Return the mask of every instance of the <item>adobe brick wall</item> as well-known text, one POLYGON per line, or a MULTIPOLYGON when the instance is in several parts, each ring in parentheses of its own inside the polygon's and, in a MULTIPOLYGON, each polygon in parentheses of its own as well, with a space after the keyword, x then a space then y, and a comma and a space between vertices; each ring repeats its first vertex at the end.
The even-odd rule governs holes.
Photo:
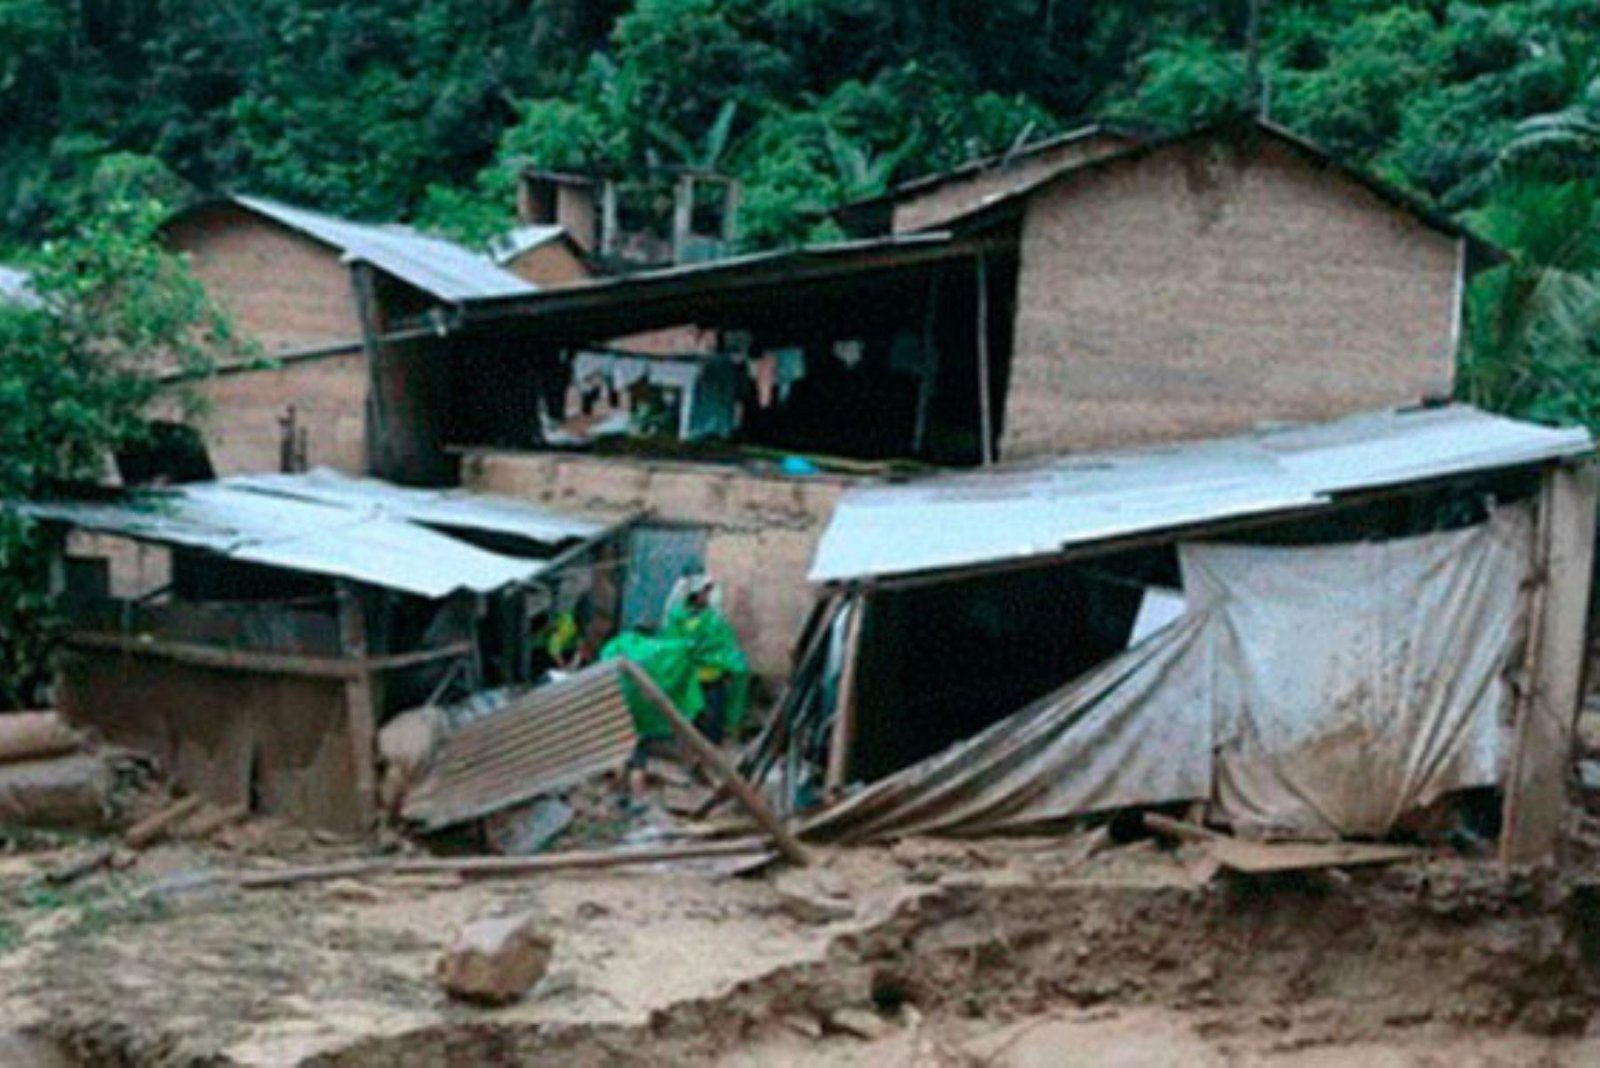
POLYGON ((195 390, 205 405, 197 422, 218 475, 279 471, 281 431, 278 421, 290 404, 296 408, 297 424, 307 430, 307 455, 310 466, 330 466, 354 475, 365 472, 365 405, 368 388, 367 358, 359 351, 351 354, 287 362, 274 369, 246 370, 223 373, 197 384, 195 390))
POLYGON ((1016 336, 1002 450, 1004 458, 1231 433, 1271 420, 1316 420, 1449 394, 1453 381, 1459 243, 1391 206, 1358 184, 1267 141, 1252 147, 1201 142, 1179 145, 1068 177, 1031 200, 1023 225, 1016 336))
POLYGON ((360 339, 361 331, 349 272, 336 251, 232 205, 212 205, 178 217, 165 231, 172 248, 188 253, 192 269, 214 299, 232 314, 237 328, 259 342, 268 355, 333 345, 360 339))
POLYGON ((524 253, 505 265, 513 273, 536 286, 551 287, 582 281, 591 277, 591 271, 564 241, 553 240, 524 253))
POLYGON ((933 227, 1038 181, 1062 169, 1103 157, 1127 145, 1127 139, 1107 133, 1096 133, 1016 161, 1002 170, 992 170, 936 186, 924 194, 910 196, 895 203, 892 230, 899 233, 933 227))
POLYGON ((791 651, 813 602, 814 592, 805 580, 813 552, 840 496, 852 480, 824 477, 797 479, 764 476, 717 466, 543 453, 484 452, 469 455, 461 467, 464 486, 590 514, 618 516, 650 509, 654 520, 703 526, 707 531, 707 568, 724 585, 726 609, 757 674, 771 681, 788 676, 791 651))

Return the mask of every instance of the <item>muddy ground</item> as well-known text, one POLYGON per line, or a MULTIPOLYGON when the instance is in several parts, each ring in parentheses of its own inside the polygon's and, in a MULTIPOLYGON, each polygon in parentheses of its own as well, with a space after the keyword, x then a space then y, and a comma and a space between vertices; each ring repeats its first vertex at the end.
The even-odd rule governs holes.
POLYGON ((1600 912, 1581 877, 1505 878, 1489 863, 1445 858, 1345 873, 1197 880, 1193 858, 1144 840, 1081 861, 1080 841, 1062 839, 821 851, 814 866, 734 876, 713 865, 476 881, 394 875, 273 890, 182 890, 186 873, 207 868, 263 867, 350 855, 360 846, 304 841, 291 848, 163 846, 127 872, 101 875, 64 891, 41 886, 37 874, 62 855, 46 849, 0 861, 0 1064, 215 1064, 366 1066, 459 1064, 928 1065, 1574 1065, 1600 1063, 1600 912), (475 1009, 446 1001, 432 980, 434 960, 459 923, 487 915, 530 911, 557 940, 552 971, 528 999, 502 1010, 475 1009))

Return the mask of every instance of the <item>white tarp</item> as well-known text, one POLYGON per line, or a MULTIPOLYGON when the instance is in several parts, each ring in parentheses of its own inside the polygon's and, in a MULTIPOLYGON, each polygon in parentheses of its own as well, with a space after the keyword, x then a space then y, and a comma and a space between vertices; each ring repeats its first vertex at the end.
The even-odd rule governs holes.
POLYGON ((1451 532, 1383 542, 1289 548, 1209 544, 1180 546, 1187 612, 1106 664, 956 746, 880 781, 808 823, 806 833, 825 839, 866 840, 916 833, 957 835, 1017 831, 1088 812, 1193 799, 1215 800, 1218 814, 1238 826, 1312 837, 1383 834, 1403 815, 1451 791, 1500 781, 1503 727, 1512 704, 1507 674, 1521 637, 1533 525, 1526 508, 1501 510, 1486 524, 1451 532))
POLYGON ((1509 719, 1512 695, 1507 673, 1509 654, 1520 639, 1523 589, 1531 554, 1532 518, 1522 509, 1509 509, 1470 529, 1399 540, 1310 548, 1186 545, 1179 548, 1185 587, 1197 608, 1207 614, 1216 671, 1210 694, 1217 738, 1217 797, 1221 815, 1238 827, 1308 836, 1359 836, 1384 834, 1403 815, 1450 791, 1501 781, 1502 727, 1509 719))

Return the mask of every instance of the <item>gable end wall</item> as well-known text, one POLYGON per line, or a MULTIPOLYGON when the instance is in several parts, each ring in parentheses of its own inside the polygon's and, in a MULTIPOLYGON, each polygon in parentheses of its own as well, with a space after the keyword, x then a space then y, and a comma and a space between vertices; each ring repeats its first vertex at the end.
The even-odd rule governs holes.
POLYGON ((1016 339, 1002 453, 1007 458, 1235 433, 1265 422, 1318 420, 1450 394, 1453 385, 1460 244, 1383 201, 1365 187, 1268 141, 1247 146, 1203 142, 1172 147, 1065 179, 1032 198, 1023 228, 1016 339))

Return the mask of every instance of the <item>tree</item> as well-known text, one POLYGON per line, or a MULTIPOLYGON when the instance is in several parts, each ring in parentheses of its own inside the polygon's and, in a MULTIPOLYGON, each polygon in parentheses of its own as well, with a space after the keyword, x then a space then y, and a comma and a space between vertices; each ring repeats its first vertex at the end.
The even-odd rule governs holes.
MULTIPOLYGON (((145 437, 152 403, 169 388, 170 373, 203 374, 220 351, 241 351, 224 314, 212 304, 182 261, 159 246, 155 231, 166 212, 155 202, 111 201, 69 235, 46 243, 30 267, 31 298, 0 305, 0 499, 15 502, 45 495, 66 484, 100 481, 112 452, 145 437)), ((13 509, 0 510, 0 705, 17 705, 31 698, 45 676, 52 626, 43 571, 43 549, 30 522, 13 509)))
POLYGON ((1582 423, 1600 432, 1600 301, 1600 188, 1588 181, 1558 184, 1528 179, 1502 189, 1491 203, 1467 218, 1479 234, 1509 250, 1509 261, 1478 274, 1468 292, 1466 344, 1459 376, 1464 397, 1484 407, 1549 422, 1582 423))

